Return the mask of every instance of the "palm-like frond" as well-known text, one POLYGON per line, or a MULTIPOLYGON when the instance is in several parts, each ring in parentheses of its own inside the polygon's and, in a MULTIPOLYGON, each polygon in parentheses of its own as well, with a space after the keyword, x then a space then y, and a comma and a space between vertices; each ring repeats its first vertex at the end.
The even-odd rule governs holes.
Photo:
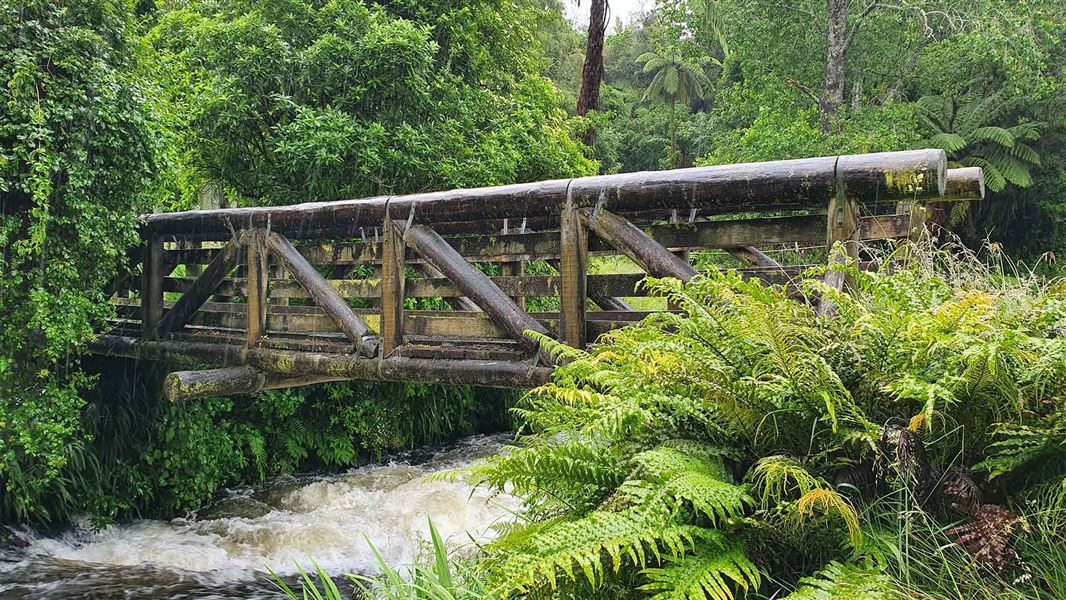
POLYGON ((887 575, 875 568, 864 568, 835 562, 828 565, 814 576, 801 579, 799 588, 793 593, 787 596, 784 600, 892 600, 903 597, 887 575))

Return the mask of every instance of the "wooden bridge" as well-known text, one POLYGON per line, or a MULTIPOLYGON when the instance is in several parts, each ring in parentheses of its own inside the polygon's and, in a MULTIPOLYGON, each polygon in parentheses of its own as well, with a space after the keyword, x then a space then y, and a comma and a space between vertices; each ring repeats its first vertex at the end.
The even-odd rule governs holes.
POLYGON ((984 197, 981 169, 947 169, 943 151, 921 150, 648 172, 290 206, 207 210, 149 215, 142 228, 143 246, 132 251, 129 270, 111 285, 118 316, 92 346, 94 353, 217 368, 170 373, 163 387, 171 400, 354 379, 528 387, 547 381, 552 364, 522 332, 533 329, 581 348, 603 332, 638 321, 650 313, 629 306, 641 294, 636 285, 645 274, 687 280, 697 275, 689 253, 718 249, 743 262, 745 274, 779 282, 798 276, 804 267, 782 266, 769 255, 783 247, 833 246, 838 240, 853 258, 858 257, 858 242, 906 237, 925 224, 926 204, 966 201, 984 197), (590 256, 625 255, 641 272, 590 274, 590 256))

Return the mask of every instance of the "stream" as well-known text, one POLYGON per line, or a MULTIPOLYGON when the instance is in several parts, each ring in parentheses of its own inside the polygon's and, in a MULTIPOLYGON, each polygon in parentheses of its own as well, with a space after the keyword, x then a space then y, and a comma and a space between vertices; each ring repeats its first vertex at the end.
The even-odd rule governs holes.
POLYGON ((298 575, 296 562, 313 571, 312 559, 333 575, 348 573, 372 574, 379 569, 367 540, 371 540, 391 566, 407 565, 426 552, 429 517, 450 546, 461 546, 493 537, 492 524, 511 518, 518 505, 514 498, 492 495, 465 482, 429 479, 432 474, 461 467, 498 451, 510 439, 508 435, 470 437, 446 448, 403 454, 384 464, 366 466, 343 473, 281 477, 258 487, 229 490, 216 502, 185 518, 169 520, 135 520, 116 524, 95 532, 85 525, 50 537, 23 530, 15 532, 26 547, 4 549, 0 556, 0 598, 85 599, 136 598, 145 599, 281 598, 268 568, 294 583, 298 575))

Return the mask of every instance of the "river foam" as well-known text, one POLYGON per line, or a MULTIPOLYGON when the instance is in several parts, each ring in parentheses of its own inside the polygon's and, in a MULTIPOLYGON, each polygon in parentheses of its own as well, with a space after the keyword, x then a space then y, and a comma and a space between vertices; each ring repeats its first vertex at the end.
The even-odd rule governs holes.
MULTIPOLYGON (((343 474, 278 479, 265 487, 231 491, 221 501, 188 518, 169 521, 140 520, 114 525, 96 532, 80 527, 57 537, 28 537, 29 547, 21 559, 0 564, 0 597, 21 597, 27 593, 43 593, 50 598, 72 579, 97 580, 97 591, 116 578, 127 579, 124 590, 140 592, 127 597, 177 598, 186 597, 274 597, 253 592, 262 586, 267 568, 283 574, 295 574, 297 562, 309 568, 312 559, 331 573, 373 573, 378 569, 368 539, 374 544, 390 565, 410 564, 425 549, 430 518, 451 547, 492 538, 492 525, 511 518, 518 504, 508 496, 491 497, 486 490, 472 488, 467 482, 434 479, 429 476, 469 464, 473 460, 496 452, 507 438, 481 436, 470 438, 421 462, 409 459, 355 469, 343 474)), ((104 597, 67 589, 64 598, 104 597)))

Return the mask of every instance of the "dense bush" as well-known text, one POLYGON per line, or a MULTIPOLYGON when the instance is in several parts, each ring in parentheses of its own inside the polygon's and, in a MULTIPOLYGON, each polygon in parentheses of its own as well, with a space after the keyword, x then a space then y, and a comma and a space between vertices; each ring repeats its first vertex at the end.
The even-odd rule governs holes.
POLYGON ((156 76, 165 83, 182 115, 185 138, 185 203, 198 202, 204 185, 221 186, 231 201, 282 204, 543 179, 589 173, 594 169, 569 135, 569 126, 556 89, 532 70, 539 56, 532 32, 520 19, 530 8, 518 2, 476 4, 336 1, 329 2, 228 0, 224 2, 192 2, 182 9, 162 14, 148 36, 159 61, 156 76))
POLYGON ((878 273, 846 269, 855 282, 852 293, 839 293, 811 279, 802 288, 836 303, 836 318, 817 317, 814 308, 788 290, 714 270, 684 286, 675 280, 648 280, 646 285, 684 309, 684 315, 658 314, 638 325, 608 334, 588 353, 542 340, 564 362, 551 384, 533 391, 516 411, 526 428, 520 444, 474 471, 488 485, 523 497, 527 511, 482 555, 485 584, 496 595, 639 597, 641 589, 660 598, 779 597, 798 587, 794 598, 985 597, 1059 597, 1063 512, 1066 497, 1066 393, 1066 299, 1062 285, 1011 276, 945 250, 931 257, 907 247, 878 273))
POLYGON ((135 216, 153 204, 153 173, 161 149, 148 112, 145 89, 133 77, 139 55, 127 3, 120 0, 0 1, 0 295, 0 515, 48 519, 41 499, 61 493, 58 477, 68 459, 81 452, 80 421, 83 391, 93 383, 78 368, 78 354, 110 311, 104 291, 130 246, 136 242, 135 216))

